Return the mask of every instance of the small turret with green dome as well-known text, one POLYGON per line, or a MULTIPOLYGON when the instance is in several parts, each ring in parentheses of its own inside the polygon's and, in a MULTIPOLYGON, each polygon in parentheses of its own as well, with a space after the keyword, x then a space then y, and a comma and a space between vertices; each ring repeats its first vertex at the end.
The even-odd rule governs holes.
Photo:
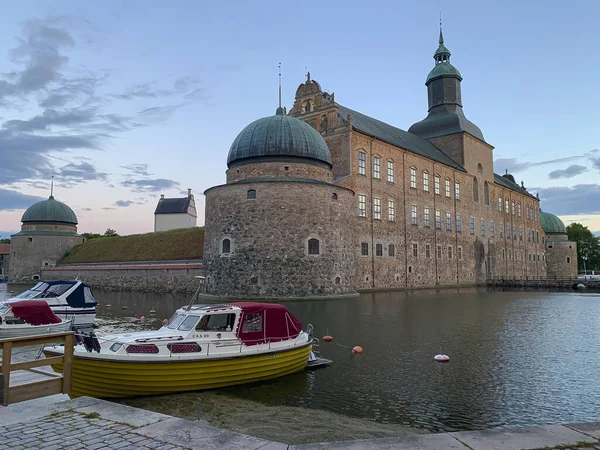
POLYGON ((540 211, 540 223, 544 232, 548 236, 548 240, 567 240, 567 233, 566 228, 563 222, 560 218, 553 214, 544 211, 540 211))
POLYGON ((25 211, 21 219, 21 223, 59 223, 77 225, 78 220, 75 214, 71 208, 62 202, 55 200, 54 196, 50 195, 48 199, 34 204, 25 211))
POLYGON ((428 75, 426 82, 427 83, 434 79, 444 76, 455 77, 462 81, 462 77, 460 73, 450 62, 450 58, 451 54, 448 48, 444 44, 444 40, 441 27, 440 26, 439 43, 438 48, 434 54, 435 65, 428 75))

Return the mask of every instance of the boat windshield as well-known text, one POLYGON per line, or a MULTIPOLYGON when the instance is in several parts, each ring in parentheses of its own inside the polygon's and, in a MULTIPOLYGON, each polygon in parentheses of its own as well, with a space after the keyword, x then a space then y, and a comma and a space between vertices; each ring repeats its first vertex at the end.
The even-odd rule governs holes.
POLYGON ((3 303, 1 304, 0 305, 0 315, 5 314, 10 308, 7 304, 3 303))
POLYGON ((12 298, 17 299, 32 299, 37 297, 48 288, 48 284, 44 282, 39 282, 34 286, 30 289, 12 298))
POLYGON ((175 313, 171 318, 167 324, 166 327, 170 329, 177 329, 177 328, 185 318, 186 316, 182 314, 179 314, 175 313))
POLYGON ((61 295, 71 288, 74 285, 69 283, 65 283, 63 284, 55 284, 49 287, 45 293, 44 293, 43 297, 56 297, 61 295))

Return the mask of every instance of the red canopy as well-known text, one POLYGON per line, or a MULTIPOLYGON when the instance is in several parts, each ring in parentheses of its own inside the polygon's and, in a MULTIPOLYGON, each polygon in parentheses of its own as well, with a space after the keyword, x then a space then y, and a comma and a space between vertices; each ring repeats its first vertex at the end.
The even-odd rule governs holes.
POLYGON ((15 317, 16 317, 32 325, 44 325, 57 323, 61 322, 61 319, 53 313, 47 302, 42 300, 26 300, 22 301, 10 302, 9 304, 15 317))
POLYGON ((276 342, 296 338, 302 330, 302 324, 289 312, 285 306, 277 304, 252 302, 235 302, 230 304, 242 308, 241 318, 238 325, 237 334, 244 344, 249 345, 261 344, 268 342, 276 342))

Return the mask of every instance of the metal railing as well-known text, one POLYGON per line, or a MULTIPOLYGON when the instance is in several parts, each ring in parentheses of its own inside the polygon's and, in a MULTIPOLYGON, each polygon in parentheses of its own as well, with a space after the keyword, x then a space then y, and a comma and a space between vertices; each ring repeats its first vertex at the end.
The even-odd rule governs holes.
POLYGON ((23 401, 61 393, 69 394, 71 390, 74 337, 73 331, 53 334, 16 338, 0 339, 0 348, 2 352, 2 359, 0 367, 0 404, 4 406, 23 401), (31 346, 41 346, 55 343, 64 343, 64 355, 40 359, 34 359, 22 362, 11 363, 12 348, 31 346), (10 383, 11 377, 11 372, 14 372, 24 370, 36 373, 48 379, 21 384, 11 387, 10 383), (63 374, 57 374, 36 369, 38 367, 51 365, 54 364, 63 364, 63 374))

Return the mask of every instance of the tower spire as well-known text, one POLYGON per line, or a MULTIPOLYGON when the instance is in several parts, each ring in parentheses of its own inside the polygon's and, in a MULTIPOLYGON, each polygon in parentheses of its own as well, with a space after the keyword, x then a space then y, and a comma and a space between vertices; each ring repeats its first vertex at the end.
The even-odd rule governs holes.
POLYGON ((440 26, 439 40, 439 44, 442 45, 444 44, 444 42, 442 30, 442 14, 440 10, 439 12, 440 18, 440 22, 439 26, 440 26))
POLYGON ((55 198, 53 196, 53 185, 54 175, 52 175, 51 178, 51 192, 50 199, 51 199, 55 198))
POLYGON ((279 71, 278 75, 279 79, 279 103, 278 107, 276 111, 276 115, 284 115, 284 111, 282 107, 281 79, 281 62, 279 62, 278 67, 279 71))

